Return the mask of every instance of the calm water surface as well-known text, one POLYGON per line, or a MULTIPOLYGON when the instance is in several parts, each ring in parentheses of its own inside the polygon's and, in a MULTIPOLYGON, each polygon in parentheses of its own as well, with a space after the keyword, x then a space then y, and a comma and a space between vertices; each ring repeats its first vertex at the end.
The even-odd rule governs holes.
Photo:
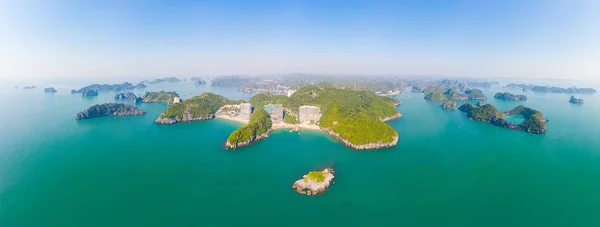
MULTIPOLYGON (((59 93, 45 95, 40 87, 36 90, 4 89, 0 94, 0 226, 308 226, 600 226, 600 188, 599 95, 581 95, 587 102, 580 106, 568 103, 569 95, 527 93, 529 100, 523 102, 487 100, 503 111, 521 104, 543 111, 550 121, 546 135, 534 135, 467 120, 460 111, 440 109, 440 103, 424 101, 420 94, 402 93, 397 97, 405 103, 398 107, 405 117, 388 123, 400 133, 401 140, 397 147, 378 151, 359 152, 346 148, 321 132, 303 130, 300 135, 283 130, 275 131, 271 137, 250 147, 231 152, 224 150, 221 143, 241 124, 220 120, 167 126, 154 124, 154 120, 167 106, 163 104, 140 104, 148 115, 133 117, 113 117, 75 121, 75 114, 93 104, 112 102, 114 93, 101 93, 99 97, 86 98, 68 93, 73 87, 59 86, 59 93), (334 166, 337 176, 329 191, 322 196, 308 197, 297 194, 290 185, 306 171, 334 166)), ((185 98, 210 90, 234 99, 247 99, 251 95, 224 88, 198 87, 185 83, 153 85, 147 90, 176 90, 185 98)), ((495 87, 484 91, 489 97, 503 88, 495 87)))

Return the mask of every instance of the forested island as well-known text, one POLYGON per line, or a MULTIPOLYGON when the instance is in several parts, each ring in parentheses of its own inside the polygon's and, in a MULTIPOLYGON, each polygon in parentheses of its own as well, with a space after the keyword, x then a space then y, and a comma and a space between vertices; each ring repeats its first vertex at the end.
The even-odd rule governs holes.
POLYGON ((434 89, 430 92, 426 94, 424 98, 427 100, 435 101, 458 100, 483 100, 487 99, 487 98, 480 89, 471 89, 465 90, 463 94, 456 88, 450 88, 450 89, 443 87, 439 87, 434 89))
POLYGON ((470 103, 466 103, 459 108, 459 111, 466 112, 469 119, 488 123, 493 125, 511 129, 523 131, 536 134, 542 134, 546 132, 546 123, 547 121, 542 113, 536 110, 520 105, 512 110, 503 113, 497 110, 497 108, 490 104, 486 104, 482 106, 477 107, 470 103), (518 124, 511 123, 503 118, 510 115, 519 115, 523 116, 524 120, 522 123, 518 124))
POLYGON ((235 149, 243 146, 247 146, 256 141, 261 139, 266 138, 271 131, 272 121, 269 114, 263 109, 259 109, 252 114, 249 120, 249 124, 246 125, 238 129, 231 133, 226 142, 224 146, 228 149, 235 149))
POLYGON ((499 92, 495 94, 494 98, 498 99, 507 100, 507 101, 511 100, 516 101, 523 101, 527 100, 527 97, 524 95, 518 95, 512 94, 508 92, 504 92, 504 93, 499 92))
POLYGON ((52 87, 47 87, 49 88, 45 88, 44 91, 46 93, 55 93, 58 91, 56 90, 52 87))
POLYGON ((192 97, 192 98, 184 100, 180 103, 175 103, 169 106, 159 117, 155 122, 159 124, 172 124, 182 122, 200 121, 212 119, 215 117, 215 113, 223 106, 229 104, 238 104, 244 101, 232 101, 222 96, 211 93, 204 93, 201 95, 192 97))
MULTIPOLYGON (((306 86, 297 91, 289 97, 282 95, 273 95, 266 93, 260 93, 251 98, 250 101, 255 107, 260 108, 266 104, 282 104, 285 110, 294 113, 289 115, 298 115, 299 107, 304 105, 317 106, 321 108, 322 116, 317 123, 321 129, 339 140, 347 146, 358 150, 383 148, 397 145, 399 137, 397 132, 383 121, 399 118, 402 116, 394 107, 400 103, 396 98, 377 96, 374 92, 370 91, 349 89, 343 89, 332 87, 306 86)), ((294 121, 299 119, 289 118, 286 122, 294 121)))
MULTIPOLYGON (((400 102, 394 98, 377 96, 374 92, 362 90, 342 89, 331 87, 308 86, 300 89, 290 96, 282 95, 274 95, 267 93, 260 93, 252 97, 249 101, 255 111, 247 122, 248 124, 230 135, 227 141, 232 147, 238 147, 240 143, 248 142, 247 138, 257 138, 270 130, 269 118, 265 117, 263 106, 272 104, 281 106, 284 116, 282 120, 286 125, 281 127, 294 127, 305 124, 312 125, 328 133, 346 145, 355 149, 374 149, 395 146, 399 139, 398 133, 383 121, 398 118, 402 116, 395 108, 400 102), (300 107, 305 108, 314 108, 320 111, 319 117, 309 121, 300 122, 300 107)), ((230 108, 239 109, 243 101, 234 101, 212 93, 205 93, 200 96, 185 100, 178 104, 173 104, 162 113, 155 122, 159 124, 172 124, 180 122, 197 121, 213 119, 221 108, 230 108)))
POLYGON ((176 97, 179 98, 179 94, 175 92, 170 92, 160 91, 158 92, 145 92, 143 96, 140 98, 142 98, 142 102, 147 103, 156 103, 160 102, 167 103, 169 104, 174 102, 176 97))
POLYGON ((112 84, 114 85, 105 84, 99 85, 101 84, 95 84, 89 85, 78 90, 72 90, 71 93, 85 93, 86 91, 93 90, 97 92, 102 91, 120 91, 138 89, 145 88, 146 86, 140 83, 140 84, 134 86, 133 84, 126 82, 122 84, 112 84))
POLYGON ((76 120, 80 120, 100 117, 109 116, 131 116, 142 115, 146 113, 144 110, 139 109, 134 106, 129 104, 115 103, 107 103, 103 104, 99 104, 92 106, 76 115, 76 120))

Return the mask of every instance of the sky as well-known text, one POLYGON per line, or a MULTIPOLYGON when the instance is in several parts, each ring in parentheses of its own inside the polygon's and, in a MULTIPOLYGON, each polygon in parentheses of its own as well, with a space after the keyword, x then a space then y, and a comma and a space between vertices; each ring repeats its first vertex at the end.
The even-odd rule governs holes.
POLYGON ((235 74, 271 74, 304 73, 369 75, 430 75, 483 78, 494 77, 574 79, 598 79, 600 73, 600 1, 588 0, 439 0, 387 1, 369 0, 359 1, 293 0, 285 1, 217 0, 195 1, 113 0, 97 1, 75 0, 0 0, 0 80, 50 80, 56 78, 155 78, 167 76, 209 76, 235 74))

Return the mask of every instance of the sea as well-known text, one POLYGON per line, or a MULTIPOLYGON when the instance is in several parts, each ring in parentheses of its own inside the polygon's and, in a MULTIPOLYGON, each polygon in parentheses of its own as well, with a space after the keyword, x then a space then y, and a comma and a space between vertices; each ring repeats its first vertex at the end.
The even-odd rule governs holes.
MULTIPOLYGON (((321 131, 301 130, 299 134, 285 129, 274 131, 271 136, 251 146, 233 151, 224 150, 223 144, 229 134, 242 124, 221 119, 172 125, 158 125, 153 122, 168 105, 159 103, 144 103, 136 106, 148 112, 145 116, 109 117, 75 121, 76 114, 94 104, 114 102, 114 92, 101 92, 98 97, 87 98, 69 92, 85 85, 56 85, 57 94, 43 93, 43 84, 32 90, 15 89, 13 85, 1 85, 0 94, 0 227, 55 226, 59 227, 82 226, 273 226, 299 227, 312 226, 459 226, 464 227, 505 226, 600 226, 600 94, 577 94, 586 101, 583 105, 569 104, 570 94, 537 93, 506 89, 500 84, 484 90, 489 102, 505 112, 521 104, 542 111, 549 120, 547 133, 539 136, 469 120, 458 110, 441 109, 440 102, 425 101, 422 94, 406 92, 395 96, 404 103, 397 107, 404 117, 386 122, 400 134, 399 146, 387 149, 366 151, 351 150, 321 131), (335 169, 335 180, 325 194, 316 196, 299 195, 291 185, 309 171, 328 167, 335 169), (503 101, 492 98, 495 93, 504 91, 528 95, 528 101, 503 101)), ((254 94, 240 93, 234 88, 196 86, 189 82, 155 84, 133 92, 140 95, 145 91, 177 91, 184 99, 210 91, 234 99, 247 99, 254 94)), ((591 87, 586 83, 578 83, 578 87, 591 87)), ((517 117, 509 119, 514 122, 523 121, 517 117)), ((564 87, 564 82, 550 81, 564 87)), ((133 104, 133 101, 115 101, 133 104)))

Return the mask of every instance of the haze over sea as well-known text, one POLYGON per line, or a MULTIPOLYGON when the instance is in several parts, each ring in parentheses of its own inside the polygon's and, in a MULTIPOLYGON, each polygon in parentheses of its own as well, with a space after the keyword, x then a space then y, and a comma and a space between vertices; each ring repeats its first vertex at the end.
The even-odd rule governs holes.
MULTIPOLYGON (((157 125, 153 121, 167 108, 167 104, 145 103, 137 106, 149 112, 144 116, 126 117, 108 117, 76 121, 75 114, 92 105, 114 101, 112 92, 101 92, 98 97, 86 98, 69 92, 84 85, 53 85, 59 90, 56 94, 43 94, 44 85, 36 84, 36 90, 15 89, 7 84, 0 91, 0 226, 359 226, 600 226, 600 182, 600 94, 578 95, 587 102, 581 106, 568 103, 570 95, 526 92, 529 101, 517 102, 494 100, 494 92, 505 91, 521 94, 520 90, 503 89, 500 85, 484 90, 489 102, 504 112, 520 104, 540 110, 549 120, 547 134, 537 135, 501 128, 470 120, 457 110, 443 110, 439 102, 426 102, 421 94, 405 92, 396 97, 404 103, 397 107, 404 117, 387 123, 400 133, 399 145, 389 149, 359 152, 348 148, 322 132, 302 130, 300 135, 280 129, 252 146, 229 152, 221 144, 241 124, 218 119, 210 121, 172 125, 157 125), (335 182, 324 195, 309 197, 297 194, 291 187, 292 183, 308 171, 332 166, 336 171, 335 182)), ((219 88, 184 83, 148 85, 148 91, 175 90, 185 99, 206 92, 213 92, 234 99, 248 99, 252 94, 238 93, 235 88, 219 88)), ((591 84, 556 81, 526 81, 527 83, 600 88, 591 84)))

